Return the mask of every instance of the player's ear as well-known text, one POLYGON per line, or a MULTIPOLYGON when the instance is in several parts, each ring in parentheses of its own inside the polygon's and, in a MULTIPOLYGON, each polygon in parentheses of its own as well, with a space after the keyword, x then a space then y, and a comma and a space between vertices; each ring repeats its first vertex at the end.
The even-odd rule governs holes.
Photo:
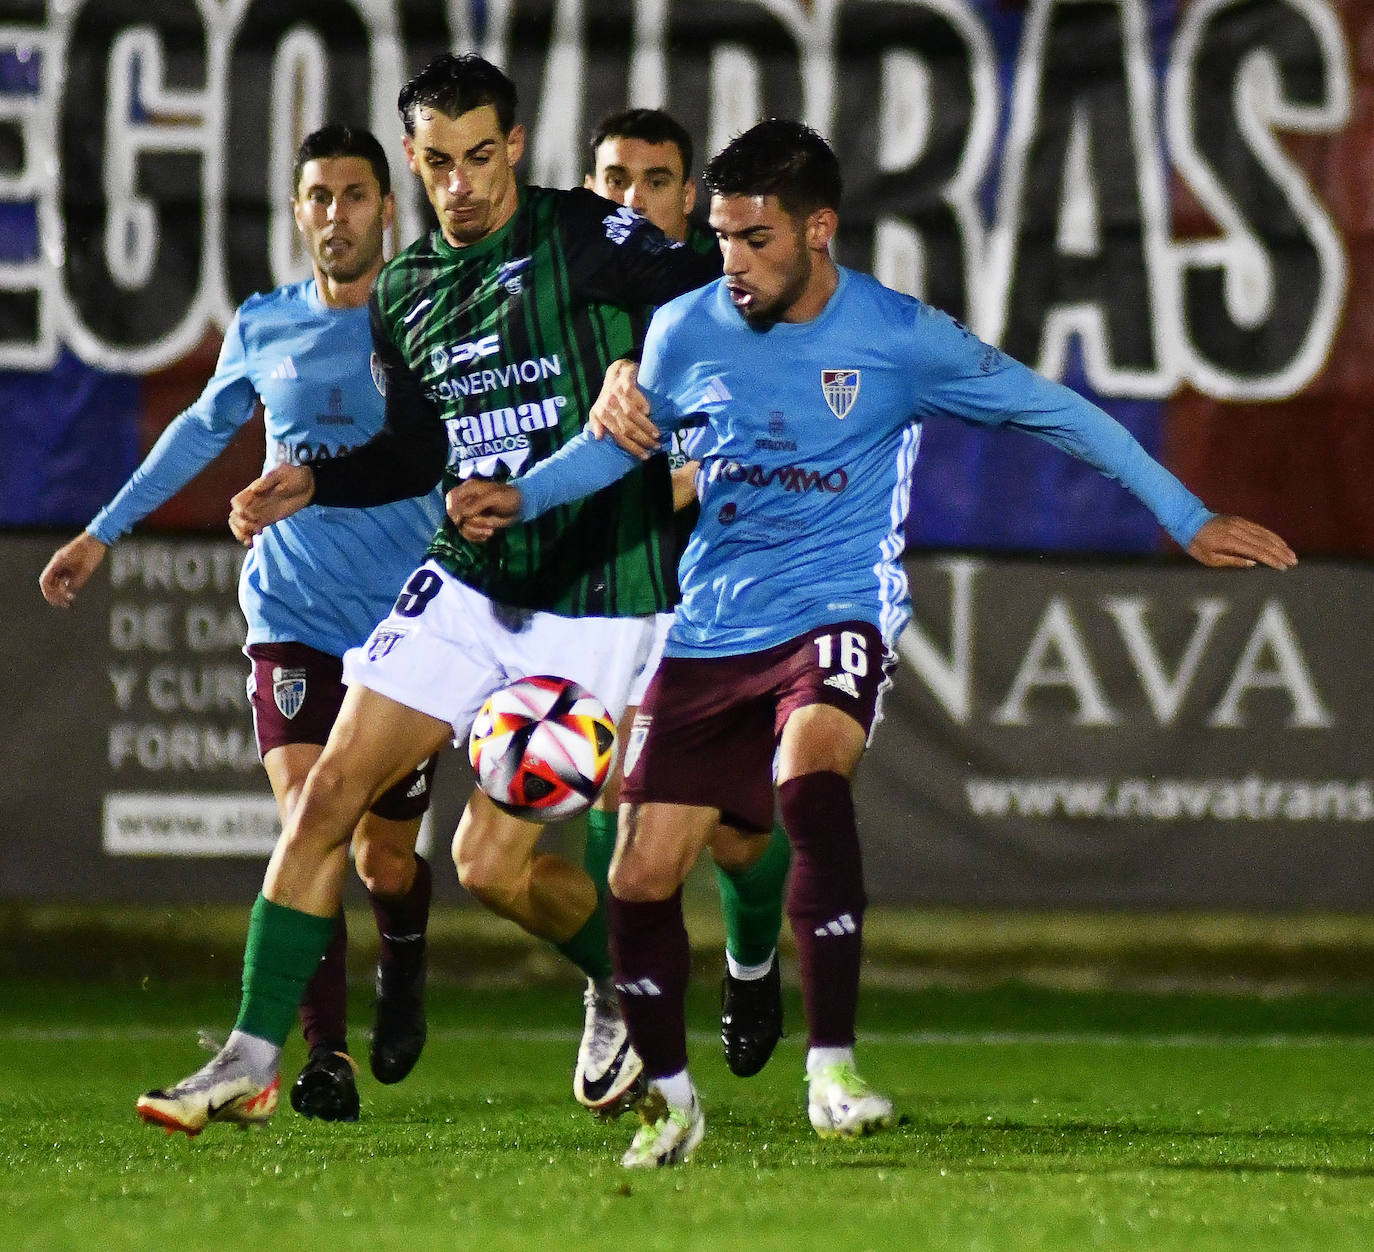
POLYGON ((397 206, 394 193, 389 192, 383 197, 382 220, 383 231, 389 231, 394 224, 396 216, 397 206))
POLYGON ((595 191, 595 180, 592 174, 585 174, 583 182, 583 188, 588 190, 595 191))
POLYGON ((837 229, 838 218, 834 208, 820 208, 809 215, 806 225, 806 236, 807 246, 813 250, 826 250, 837 229))
POLYGON ((683 206, 684 214, 690 214, 695 207, 697 195, 697 187, 695 179, 689 178, 684 180, 683 187, 683 206))
POLYGON ((526 139, 526 130, 522 124, 516 123, 506 137, 507 162, 512 168, 517 164, 523 155, 526 139))
POLYGON ((411 135, 405 134, 402 140, 408 166, 412 173, 419 176, 421 172, 418 165, 413 141, 411 135))

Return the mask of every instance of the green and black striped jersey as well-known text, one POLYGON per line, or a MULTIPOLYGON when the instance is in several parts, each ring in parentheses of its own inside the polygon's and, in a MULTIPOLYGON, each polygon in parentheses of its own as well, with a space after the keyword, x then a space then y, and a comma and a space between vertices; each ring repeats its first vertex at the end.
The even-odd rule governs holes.
MULTIPOLYGON (((433 486, 440 456, 445 490, 470 475, 514 480, 580 432, 610 362, 639 346, 650 307, 718 277, 720 259, 669 241, 646 220, 587 191, 524 187, 514 216, 490 237, 462 248, 451 247, 436 229, 385 265, 373 291, 371 311, 378 382, 386 391, 387 426, 376 440, 351 454, 316 466, 316 501, 328 504, 370 504, 433 486)), ((630 616, 665 610, 677 602, 676 547, 666 458, 657 456, 613 487, 500 533, 487 544, 470 544, 446 518, 428 554, 456 576, 499 603, 575 616, 630 616)))

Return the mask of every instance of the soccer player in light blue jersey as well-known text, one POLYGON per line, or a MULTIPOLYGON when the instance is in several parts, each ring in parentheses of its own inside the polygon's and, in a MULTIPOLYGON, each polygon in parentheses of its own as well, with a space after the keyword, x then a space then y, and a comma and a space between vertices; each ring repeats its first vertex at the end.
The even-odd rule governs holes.
POLYGON ((513 485, 470 481, 449 493, 449 515, 472 540, 605 485, 658 445, 659 432, 684 429, 699 471, 702 517, 681 563, 682 603, 626 752, 619 841, 610 876, 612 948, 625 1017, 652 1086, 625 1166, 654 1167, 686 1160, 701 1140, 705 1124, 687 1065, 683 1007, 689 955, 681 908, 681 884, 721 815, 748 831, 769 827, 775 794, 759 780, 776 750, 776 793, 795 858, 787 907, 800 958, 809 1040, 806 1064, 809 1120, 822 1136, 863 1134, 892 1124, 893 1104, 858 1076, 853 1054, 865 893, 850 782, 876 719, 897 636, 909 618, 908 588, 899 557, 922 421, 940 415, 1027 430, 1099 468, 1138 496, 1187 552, 1206 566, 1289 568, 1297 558, 1277 535, 1244 519, 1211 513, 1103 411, 986 345, 949 317, 834 263, 829 253, 841 190, 838 162, 822 138, 798 123, 772 119, 739 136, 709 164, 710 220, 724 255, 724 279, 667 304, 652 320, 638 377, 653 423, 610 425, 630 452, 586 433, 513 485))
MULTIPOLYGON (((269 465, 318 463, 368 441, 382 425, 385 404, 373 371, 367 299, 383 260, 383 238, 396 213, 385 153, 371 133, 330 125, 303 140, 294 167, 292 210, 313 266, 313 277, 246 300, 229 323, 214 375, 198 399, 172 422, 126 485, 81 534, 53 555, 39 580, 45 599, 61 608, 69 606, 114 542, 173 495, 222 452, 262 400, 269 465)), ((243 566, 238 597, 248 624, 245 650, 252 664, 249 689, 259 749, 283 822, 321 751, 342 701, 341 656, 365 640, 421 558, 443 512, 439 494, 431 494, 369 509, 308 508, 258 537, 243 566)), ((382 935, 371 1068, 381 1081, 394 1083, 410 1071, 423 1045, 424 936, 430 900, 430 866, 413 852, 429 793, 432 761, 380 797, 355 830, 354 848, 382 935)), ((300 1013, 311 1057, 292 1090, 292 1103, 303 1115, 356 1121, 360 1105, 346 1041, 345 929, 341 912, 331 945, 308 990, 300 1013)))
MULTIPOLYGON (((737 1076, 750 1077, 763 1069, 783 1032, 783 1012, 777 939, 782 920, 783 898, 791 851, 783 831, 776 823, 767 842, 721 826, 710 841, 725 923, 726 967, 721 986, 721 1039, 728 1066, 737 1076)), ((632 108, 609 114, 597 125, 590 142, 591 169, 583 185, 615 202, 629 205, 670 237, 699 252, 717 252, 714 235, 688 217, 696 202, 696 182, 691 176, 693 144, 689 135, 673 117, 660 109, 632 108)), ((616 840, 620 771, 617 767, 589 815, 585 865, 604 898, 608 890, 608 873, 616 840)), ((668 452, 672 473, 676 531, 680 549, 685 547, 698 516, 695 482, 697 467, 675 444, 668 452)), ((618 729, 623 741, 628 735, 657 659, 636 685, 618 729)), ((655 630, 660 654, 673 615, 667 612, 655 630)))

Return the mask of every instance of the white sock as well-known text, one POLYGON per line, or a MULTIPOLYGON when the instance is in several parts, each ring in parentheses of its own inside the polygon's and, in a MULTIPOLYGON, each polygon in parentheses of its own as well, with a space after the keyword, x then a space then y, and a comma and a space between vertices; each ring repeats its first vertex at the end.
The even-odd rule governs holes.
POLYGON ((688 1108, 692 1103, 695 1095, 694 1087, 687 1070, 683 1069, 669 1076, 652 1080, 652 1085, 660 1091, 668 1105, 673 1108, 688 1108))
POLYGON ((282 1047, 260 1037, 245 1033, 235 1029, 230 1034, 224 1046, 225 1050, 234 1049, 237 1053, 255 1080, 265 1086, 278 1074, 282 1047))
POLYGON ((806 1061, 806 1071, 809 1076, 828 1066, 835 1065, 854 1066, 854 1054, 852 1046, 848 1047, 813 1047, 808 1050, 806 1061))
POLYGON ((753 981, 765 977, 770 971, 776 957, 776 948, 763 963, 755 965, 744 965, 737 961, 727 950, 726 954, 727 966, 731 977, 739 981, 753 981))

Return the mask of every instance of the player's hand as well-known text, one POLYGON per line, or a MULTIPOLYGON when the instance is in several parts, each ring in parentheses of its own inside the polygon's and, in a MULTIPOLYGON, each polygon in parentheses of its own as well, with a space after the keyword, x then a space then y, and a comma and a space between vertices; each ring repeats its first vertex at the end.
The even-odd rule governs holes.
POLYGON ((701 464, 699 461, 688 461, 683 465, 671 471, 671 480, 674 512, 680 510, 698 502, 696 476, 701 464))
POLYGON ((69 608, 80 590, 103 560, 108 546, 88 533, 84 532, 54 552, 40 576, 40 589, 46 601, 55 607, 69 608))
POLYGON ((307 466, 284 464, 277 466, 232 497, 229 525, 236 538, 246 545, 251 545, 252 539, 272 524, 292 515, 307 505, 313 497, 315 488, 313 471, 307 466))
POLYGON ((1221 514, 1214 517, 1204 524, 1187 548, 1189 555, 1208 567, 1233 567, 1248 568, 1261 564, 1276 570, 1285 570, 1297 564, 1297 557, 1288 544, 1272 531, 1241 517, 1221 514))
POLYGON ((497 530, 506 528, 518 519, 522 503, 522 492, 515 486, 472 477, 451 488, 446 497, 446 508, 448 515, 465 539, 478 543, 487 542, 497 530))
POLYGON ((636 362, 620 359, 611 363, 604 378, 600 394, 589 412, 587 425, 594 438, 601 439, 608 433, 623 450, 643 460, 661 450, 661 434, 650 418, 649 401, 637 387, 638 366, 636 362))

